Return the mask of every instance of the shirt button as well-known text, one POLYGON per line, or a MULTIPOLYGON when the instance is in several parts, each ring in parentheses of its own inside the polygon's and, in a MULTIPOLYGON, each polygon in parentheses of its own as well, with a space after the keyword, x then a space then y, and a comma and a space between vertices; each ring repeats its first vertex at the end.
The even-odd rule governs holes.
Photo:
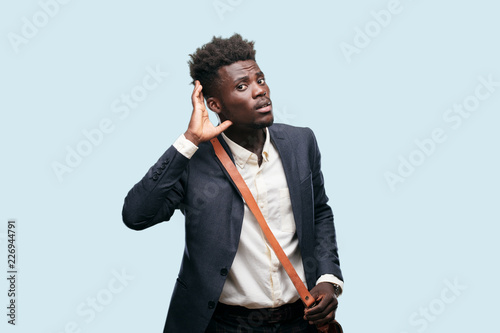
POLYGON ((220 271, 220 275, 225 276, 228 274, 228 270, 226 268, 222 268, 220 271))
POLYGON ((208 307, 209 309, 213 309, 215 306, 215 302, 213 301, 209 301, 208 303, 208 307))

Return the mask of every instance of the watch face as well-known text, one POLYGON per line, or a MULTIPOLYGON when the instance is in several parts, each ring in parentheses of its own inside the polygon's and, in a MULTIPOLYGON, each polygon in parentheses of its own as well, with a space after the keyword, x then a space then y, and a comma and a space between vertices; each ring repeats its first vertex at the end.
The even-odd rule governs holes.
POLYGON ((335 284, 334 285, 334 292, 336 296, 339 296, 341 292, 341 290, 340 286, 339 286, 335 284))

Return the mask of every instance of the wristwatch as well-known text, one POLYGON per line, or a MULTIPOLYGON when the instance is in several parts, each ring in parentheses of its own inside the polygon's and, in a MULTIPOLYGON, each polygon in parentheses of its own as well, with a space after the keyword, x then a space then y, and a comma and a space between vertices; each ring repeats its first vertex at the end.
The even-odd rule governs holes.
POLYGON ((342 289, 341 288, 338 284, 332 283, 332 284, 334 288, 334 293, 337 298, 342 292, 342 289))

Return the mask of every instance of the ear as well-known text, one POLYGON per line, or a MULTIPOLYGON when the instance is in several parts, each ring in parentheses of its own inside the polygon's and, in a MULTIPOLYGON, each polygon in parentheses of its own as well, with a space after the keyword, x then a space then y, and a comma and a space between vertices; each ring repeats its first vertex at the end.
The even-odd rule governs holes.
POLYGON ((208 99, 207 97, 206 103, 209 109, 214 112, 218 114, 220 114, 221 110, 221 104, 217 98, 215 97, 209 97, 208 99))

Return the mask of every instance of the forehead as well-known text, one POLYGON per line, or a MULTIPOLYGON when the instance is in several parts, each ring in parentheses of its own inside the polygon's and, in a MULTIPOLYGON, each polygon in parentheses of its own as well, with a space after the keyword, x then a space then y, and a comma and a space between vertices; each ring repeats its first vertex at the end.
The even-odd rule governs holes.
POLYGON ((245 61, 239 61, 234 63, 230 65, 224 66, 219 69, 219 75, 223 82, 228 82, 230 83, 236 81, 241 78, 246 77, 252 78, 257 74, 262 73, 258 65, 255 61, 251 60, 247 60, 245 61))

